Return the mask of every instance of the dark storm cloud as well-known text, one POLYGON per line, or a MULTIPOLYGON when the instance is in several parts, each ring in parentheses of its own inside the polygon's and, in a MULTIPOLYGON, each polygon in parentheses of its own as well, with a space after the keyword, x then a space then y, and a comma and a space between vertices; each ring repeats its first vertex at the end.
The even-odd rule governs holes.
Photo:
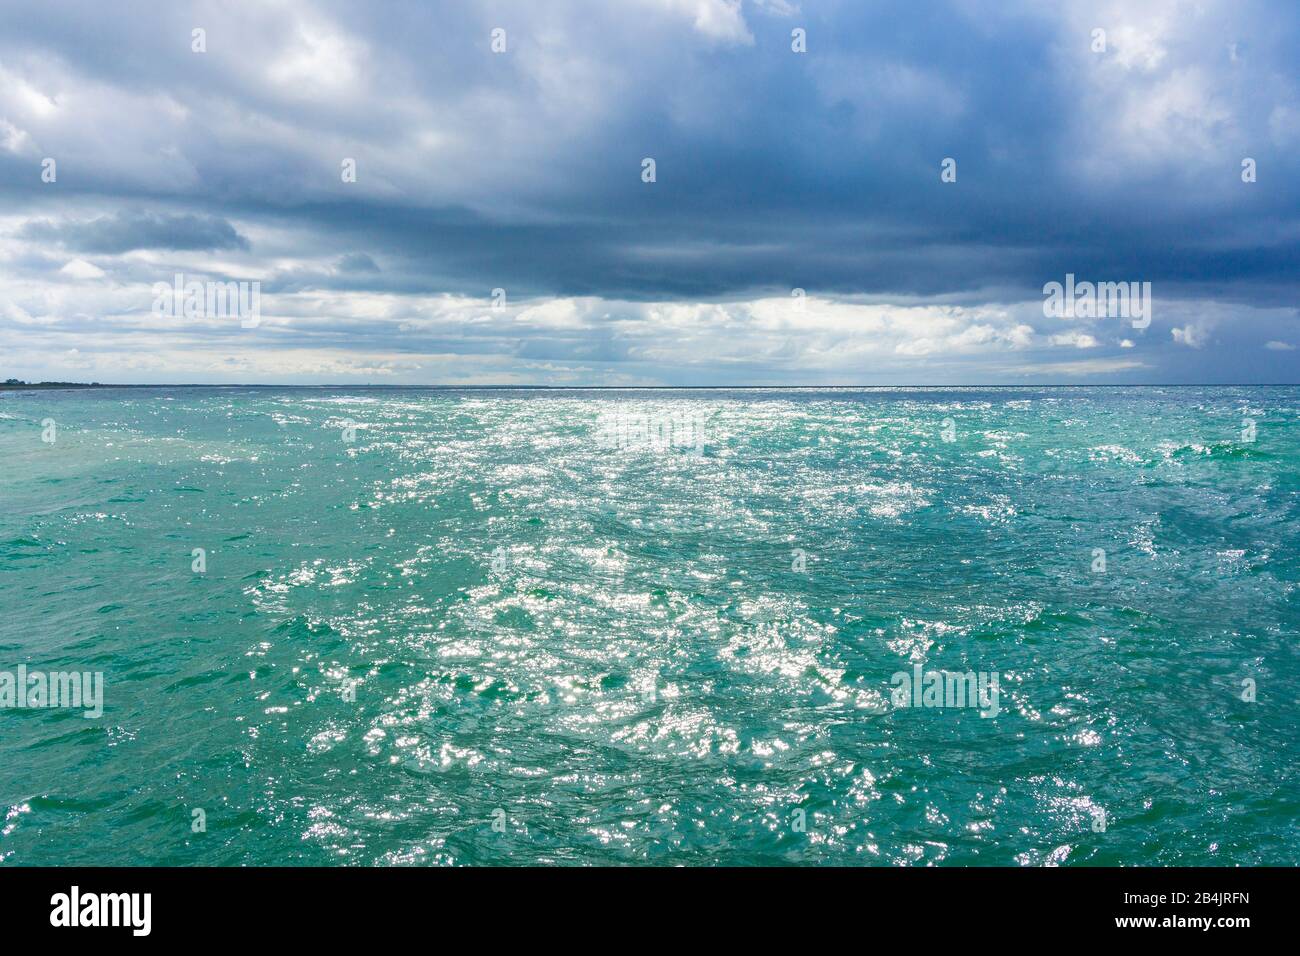
MULTIPOLYGON (((538 293, 675 297, 738 295, 797 283, 835 293, 953 293, 1009 284, 1032 290, 1067 270, 1226 286, 1276 283, 1296 273, 1299 201, 1294 175, 1295 89, 1275 80, 1300 45, 1298 10, 1253 2, 1201 13, 1161 3, 1177 18, 1166 36, 1125 35, 1116 12, 1069 4, 1058 16, 1028 5, 828 3, 778 17, 785 4, 733 6, 722 1, 646 2, 617 10, 586 4, 305 4, 238 17, 144 4, 102 10, 58 2, 4 15, 0 28, 3 63, 56 57, 84 84, 111 84, 122 98, 166 97, 179 111, 119 117, 125 126, 175 127, 167 143, 178 162, 150 177, 115 168, 81 170, 67 190, 154 200, 172 194, 215 210, 211 218, 118 215, 78 226, 29 225, 28 236, 57 238, 82 251, 239 248, 244 242, 220 213, 285 220, 325 255, 347 255, 354 228, 432 283, 460 291, 501 284, 538 293), (1087 49, 1092 21, 1113 24, 1111 62, 1087 49), (1264 170, 1250 193, 1238 182, 1238 141, 1264 170), (361 174, 354 190, 337 183, 341 155, 356 155, 361 174), (498 57, 486 48, 492 25, 507 27, 511 46, 498 57), (1147 113, 1124 97, 1125 83, 1137 94, 1171 101, 1147 113), (190 53, 190 29, 206 23, 208 52, 190 53), (790 28, 807 29, 808 53, 790 52, 790 28), (940 160, 957 159, 958 182, 940 183, 940 160), (655 158, 658 182, 640 182, 640 161, 655 158)), ((58 153, 57 129, 41 148, 58 153)))
POLYGON ((85 221, 67 220, 53 221, 41 219, 27 222, 19 231, 21 238, 55 242, 71 250, 86 253, 118 254, 142 249, 189 250, 249 249, 249 242, 225 220, 215 216, 118 213, 85 221))
POLYGON ((363 253, 349 253, 340 258, 337 265, 338 271, 355 273, 359 272, 368 273, 377 273, 381 271, 378 266, 370 256, 363 253))

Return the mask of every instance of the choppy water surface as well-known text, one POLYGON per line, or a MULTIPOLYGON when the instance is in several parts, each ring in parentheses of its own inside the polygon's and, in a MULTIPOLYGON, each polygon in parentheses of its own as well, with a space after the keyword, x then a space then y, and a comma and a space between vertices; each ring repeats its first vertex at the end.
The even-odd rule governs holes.
POLYGON ((1300 539, 1300 388, 791 390, 549 392, 197 388, 11 393, 0 395, 0 669, 103 670, 108 687, 101 720, 70 710, 0 709, 0 859, 7 864, 321 864, 1294 864, 1297 860, 1297 543, 1300 539), (1001 712, 893 706, 890 677, 913 666, 1000 674, 1001 712), (702 427, 702 446, 636 440, 640 422, 702 427), (193 548, 206 549, 206 573, 192 572, 193 548), (42 442, 42 420, 56 420, 56 441, 42 442), (205 810, 207 832, 193 833, 193 810, 205 810))

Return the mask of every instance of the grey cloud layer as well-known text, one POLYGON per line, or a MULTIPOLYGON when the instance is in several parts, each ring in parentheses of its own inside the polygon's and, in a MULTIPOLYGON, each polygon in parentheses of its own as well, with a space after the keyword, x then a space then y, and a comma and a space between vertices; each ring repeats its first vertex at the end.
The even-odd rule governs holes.
POLYGON ((56 243, 77 252, 116 254, 145 249, 188 250, 249 249, 248 240, 236 232, 229 222, 212 216, 119 213, 86 221, 66 220, 33 220, 25 223, 17 235, 23 239, 56 243))
MULTIPOLYGON (((147 285, 180 268, 259 280, 285 315, 295 295, 334 312, 313 317, 387 355, 424 347, 485 355, 507 343, 486 324, 419 346, 375 314, 423 310, 440 296, 484 297, 500 286, 518 303, 577 297, 616 303, 582 315, 581 333, 524 320, 499 354, 526 361, 621 361, 649 378, 670 376, 672 356, 630 346, 619 309, 650 322, 656 304, 721 302, 731 320, 753 322, 751 306, 801 287, 828 301, 917 303, 961 308, 970 337, 948 343, 956 362, 980 337, 977 310, 1034 302, 1043 283, 1073 272, 1084 278, 1151 281, 1170 306, 1148 337, 1095 336, 1088 358, 1112 363, 1098 375, 1201 374, 1215 367, 1204 352, 1215 339, 1251 351, 1233 378, 1295 378, 1296 352, 1263 343, 1300 344, 1295 309, 1300 260, 1300 84, 1293 61, 1300 44, 1300 9, 1262 0, 1183 2, 861 4, 653 0, 548 3, 286 3, 274 7, 63 3, 0 10, 0 190, 10 215, 3 271, 12 314, 38 323, 96 312, 86 285, 98 270, 107 282, 147 285), (58 158, 58 184, 40 183, 40 159, 58 158), (790 29, 807 29, 808 54, 790 52, 790 29), (940 183, 939 161, 957 159, 958 182, 940 183), (1240 161, 1255 158, 1260 181, 1242 184, 1240 161), (358 182, 340 182, 342 158, 357 159, 358 182), (489 52, 492 28, 506 29, 507 53, 489 52), (640 162, 654 156, 659 181, 642 184, 640 162), (192 28, 206 29, 207 53, 190 52, 192 28), (1107 53, 1089 49, 1094 27, 1107 29, 1107 53)), ((721 357, 708 374, 785 377, 788 355, 818 358, 744 324, 726 327, 750 355, 721 357)), ((315 347, 331 336, 302 317, 252 348, 315 347)), ((1079 350, 1030 310, 1028 322, 1045 351, 1079 350)), ((1008 334, 984 342, 1002 370, 1019 367, 1002 352, 1030 347, 1008 334)))

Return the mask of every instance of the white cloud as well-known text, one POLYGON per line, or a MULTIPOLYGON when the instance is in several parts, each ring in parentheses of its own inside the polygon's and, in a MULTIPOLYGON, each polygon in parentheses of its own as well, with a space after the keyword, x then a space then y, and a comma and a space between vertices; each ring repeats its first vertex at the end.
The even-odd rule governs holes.
POLYGON ((544 329, 580 329, 586 327, 589 317, 587 310, 590 305, 590 300, 586 302, 574 299, 556 298, 538 305, 526 308, 516 314, 515 321, 533 328, 544 329))
POLYGON ((1182 327, 1175 327, 1170 331, 1175 342, 1193 348, 1200 348, 1208 342, 1208 329, 1202 326, 1193 324, 1182 327))
POLYGON ((1083 349, 1096 348, 1099 344, 1098 340, 1092 335, 1075 330, 1052 335, 1050 340, 1052 345, 1067 346, 1083 349))
POLYGON ((82 280, 103 278, 106 274, 105 272, 93 264, 79 258, 70 261, 60 269, 61 273, 71 278, 82 280))
POLYGON ((786 0, 752 0, 753 6, 773 15, 786 17, 798 15, 801 11, 799 6, 786 0))
POLYGON ((362 65, 368 54, 364 44, 340 31, 336 26, 322 23, 300 23, 292 44, 267 66, 267 77, 289 97, 313 98, 325 94, 333 97, 357 93, 362 65))
POLYGON ((1265 58, 1246 55, 1273 42, 1267 18, 1251 17, 1237 0, 1149 0, 1140 4, 1126 0, 1100 0, 1096 2, 1060 5, 1057 47, 1062 69, 1060 76, 1079 106, 1067 117, 1071 146, 1066 161, 1078 175, 1103 183, 1125 180, 1137 169, 1159 171, 1223 191, 1239 186, 1239 180, 1223 171, 1228 160, 1248 155, 1271 133, 1276 141, 1296 98, 1265 58), (1106 30, 1106 50, 1097 53, 1091 49, 1091 33, 1096 27, 1106 30), (1225 51, 1218 55, 1206 54, 1213 49, 1225 51))
POLYGON ((24 130, 20 129, 6 119, 0 117, 0 147, 6 151, 15 154, 24 154, 30 149, 30 138, 24 130))
POLYGON ((641 0, 641 2, 663 9, 675 14, 691 18, 695 30, 711 39, 727 43, 752 44, 753 38, 743 16, 741 0, 641 0))
POLYGON ((1110 31, 1107 36, 1108 46, 1113 50, 1116 62, 1126 70, 1136 69, 1150 73, 1158 68, 1168 53, 1158 37, 1165 28, 1163 16, 1149 26, 1121 23, 1119 27, 1110 31))

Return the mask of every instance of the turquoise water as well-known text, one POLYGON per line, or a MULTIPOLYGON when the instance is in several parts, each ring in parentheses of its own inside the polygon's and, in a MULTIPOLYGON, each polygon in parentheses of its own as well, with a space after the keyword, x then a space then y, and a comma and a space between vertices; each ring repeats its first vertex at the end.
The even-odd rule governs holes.
POLYGON ((1297 582, 1300 578, 1300 388, 467 391, 205 388, 0 394, 0 667, 104 672, 102 718, 71 709, 0 709, 0 858, 6 864, 110 864, 1244 864, 1297 862, 1297 582), (998 675, 1001 708, 896 706, 891 677, 921 668, 998 675))

